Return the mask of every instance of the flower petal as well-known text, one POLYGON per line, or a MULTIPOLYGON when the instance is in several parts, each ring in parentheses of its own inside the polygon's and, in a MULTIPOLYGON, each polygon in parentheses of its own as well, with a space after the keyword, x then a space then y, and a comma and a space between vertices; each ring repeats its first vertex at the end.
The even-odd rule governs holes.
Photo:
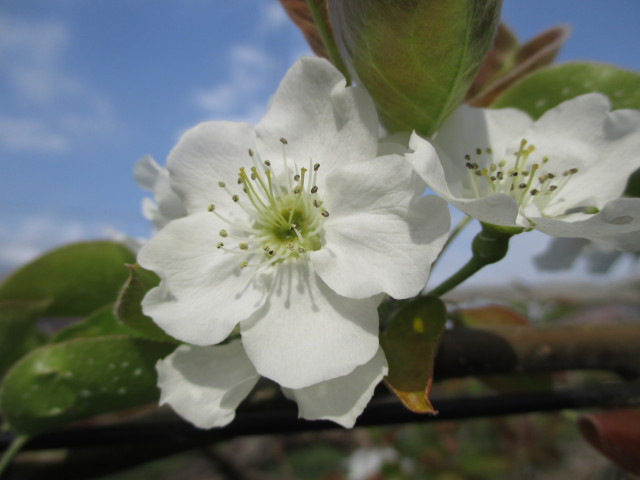
POLYGON ((467 173, 465 155, 470 155, 472 161, 485 166, 482 162, 494 160, 500 161, 514 140, 519 143, 523 131, 534 122, 527 114, 519 110, 510 108, 497 110, 474 108, 463 105, 454 111, 439 129, 432 142, 445 166, 448 182, 455 182, 455 177, 460 175, 466 177, 467 173), (487 147, 492 150, 493 155, 485 155, 487 147), (481 149, 481 155, 477 156, 476 149, 481 149), (454 178, 453 172, 457 172, 454 178))
POLYGON ((536 229, 553 236, 560 237, 571 237, 586 238, 610 247, 628 251, 634 251, 640 249, 634 239, 640 240, 640 198, 622 198, 608 203, 598 214, 575 213, 562 218, 548 218, 544 217, 532 218, 536 229))
POLYGON ((232 210, 234 203, 231 198, 233 193, 241 193, 241 188, 236 184, 239 168, 254 166, 248 153, 249 149, 255 149, 255 133, 253 127, 246 123, 220 121, 202 123, 186 132, 168 156, 167 165, 171 179, 171 187, 183 198, 186 209, 190 213, 205 211, 210 203, 220 207, 225 207, 224 210, 232 210), (229 189, 237 189, 232 191, 219 187, 218 182, 225 182, 229 189))
POLYGON ((161 168, 150 155, 146 155, 139 159, 134 166, 133 171, 134 178, 137 184, 143 189, 151 191, 155 184, 158 175, 161 170, 161 168))
POLYGON ((373 395, 376 386, 388 372, 387 361, 380 347, 375 356, 367 363, 358 367, 348 375, 336 378, 300 389, 285 389, 286 396, 298 402, 299 418, 311 420, 323 419, 335 422, 346 428, 351 428, 355 423, 356 419, 362 412, 373 395))
POLYGON ((613 236, 607 236, 594 239, 597 243, 613 249, 628 252, 640 252, 640 230, 613 236))
POLYGON ((171 185, 168 171, 164 168, 159 174, 158 179, 154 188, 154 197, 157 203, 158 207, 157 215, 154 216, 153 221, 154 225, 158 228, 162 228, 170 221, 186 215, 187 211, 181 199, 172 188, 171 185))
POLYGON ((471 190, 463 183, 468 174, 463 162, 461 166, 451 163, 448 156, 440 157, 435 148, 427 141, 414 132, 410 141, 410 148, 413 152, 406 155, 405 157, 419 175, 429 186, 432 190, 461 211, 483 222, 503 226, 525 226, 517 224, 518 212, 518 205, 510 196, 503 194, 497 194, 476 198, 471 190))
POLYGON ((272 379, 284 387, 301 388, 344 375, 370 360, 378 349, 378 326, 377 299, 354 300, 339 296, 325 284, 312 270, 308 263, 288 261, 279 265, 268 302, 248 320, 240 322, 242 337, 246 352, 260 374, 272 379))
POLYGON ((170 355, 156 364, 158 375, 158 386, 161 390, 160 405, 168 404, 181 416, 198 427, 205 429, 227 425, 234 419, 236 409, 242 400, 247 396, 260 378, 252 364, 245 354, 240 341, 234 341, 228 344, 211 347, 199 347, 187 345, 180 346, 170 355))
POLYGON ((171 336, 186 342, 198 345, 212 345, 224 340, 239 321, 247 318, 264 303, 264 288, 251 269, 240 269, 241 259, 235 255, 217 249, 216 244, 220 239, 218 232, 225 225, 215 215, 205 212, 172 221, 143 246, 138 255, 138 264, 159 274, 162 279, 160 286, 149 291, 142 302, 143 311, 171 336))
POLYGON ((311 253, 311 260, 318 275, 338 294, 352 298, 365 298, 384 292, 395 298, 405 298, 416 295, 426 284, 432 264, 439 254, 449 234, 450 218, 446 202, 434 196, 419 198, 426 186, 409 165, 401 156, 387 156, 340 168, 332 173, 327 180, 327 199, 326 207, 330 214, 324 226, 325 231, 324 244, 320 250, 311 253))
POLYGON ((271 101, 267 114, 255 127, 260 140, 259 151, 263 158, 270 158, 276 167, 280 162, 273 162, 274 158, 282 156, 282 145, 279 140, 282 136, 287 140, 286 155, 300 167, 307 167, 310 161, 320 163, 324 172, 328 172, 337 165, 356 162, 375 157, 378 141, 378 127, 377 116, 373 102, 363 88, 347 87, 343 75, 325 59, 306 57, 296 62, 287 73, 271 101))
POLYGON ((611 112, 609 100, 603 95, 595 93, 577 97, 567 101, 548 111, 523 133, 523 137, 536 147, 536 155, 540 157, 549 156, 548 168, 560 175, 564 171, 573 168, 579 169, 554 200, 553 215, 562 213, 567 209, 577 206, 595 206, 601 209, 605 203, 621 196, 625 188, 628 178, 640 165, 640 112, 633 110, 618 110, 611 112))

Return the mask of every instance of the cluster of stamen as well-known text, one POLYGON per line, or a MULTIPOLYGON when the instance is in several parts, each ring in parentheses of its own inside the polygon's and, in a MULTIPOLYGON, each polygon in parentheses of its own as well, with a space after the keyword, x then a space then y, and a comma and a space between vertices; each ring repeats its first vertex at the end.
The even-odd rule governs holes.
POLYGON ((494 193, 502 193, 510 195, 517 202, 520 207, 524 208, 531 203, 535 203, 542 210, 553 200, 567 183, 572 175, 578 172, 577 167, 557 173, 548 170, 549 157, 545 155, 540 162, 528 162, 529 157, 535 149, 534 145, 528 144, 527 139, 522 139, 518 150, 515 154, 515 163, 502 160, 497 163, 491 162, 493 153, 490 148, 482 149, 477 147, 474 158, 469 154, 464 156, 465 165, 469 173, 470 185, 476 199, 494 193), (490 159, 483 159, 484 155, 489 155, 490 159))
POLYGON ((246 258, 239 263, 240 267, 270 265, 291 258, 302 258, 307 252, 321 249, 321 223, 330 213, 323 208, 323 203, 318 196, 317 176, 320 165, 309 160, 309 168, 299 168, 295 163, 291 166, 287 165, 286 149, 287 141, 281 137, 282 149, 283 175, 278 176, 273 174, 270 161, 261 159, 258 153, 248 149, 249 158, 253 165, 247 170, 246 166, 239 169, 237 181, 238 193, 222 181, 218 182, 219 187, 225 189, 233 201, 244 213, 230 218, 221 214, 213 203, 207 209, 229 225, 229 229, 223 229, 218 232, 221 239, 215 246, 225 252, 241 254, 246 258), (234 220, 239 217, 245 220, 234 220))

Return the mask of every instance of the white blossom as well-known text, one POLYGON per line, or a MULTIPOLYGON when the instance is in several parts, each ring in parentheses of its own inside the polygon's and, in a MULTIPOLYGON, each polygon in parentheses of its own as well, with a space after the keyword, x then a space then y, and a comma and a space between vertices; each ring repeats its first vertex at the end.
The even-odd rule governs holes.
POLYGON ((186 132, 167 159, 169 186, 180 198, 187 214, 168 223, 139 251, 138 263, 160 275, 161 283, 143 299, 143 311, 170 335, 190 344, 158 366, 163 399, 196 425, 211 426, 224 424, 259 374, 278 382, 297 403, 304 418, 328 418, 346 425, 352 424, 386 371, 386 361, 379 347, 377 306, 384 293, 400 299, 417 295, 426 283, 431 266, 447 238, 450 222, 446 202, 434 196, 422 196, 426 185, 399 153, 389 153, 378 158, 378 122, 373 102, 363 90, 348 86, 337 69, 321 59, 302 59, 290 69, 273 98, 266 117, 254 127, 243 122, 205 122, 186 132), (238 376, 209 377, 217 355, 223 356, 232 348, 234 361, 225 361, 238 376), (207 347, 223 342, 234 330, 241 334, 241 343, 207 347), (213 357, 210 363, 191 360, 206 351, 213 357))
POLYGON ((640 167, 640 112, 633 110, 618 110, 611 112, 608 99, 600 94, 587 94, 565 102, 548 111, 535 122, 524 113, 514 109, 494 110, 476 109, 464 106, 455 111, 434 137, 432 145, 414 133, 410 141, 412 152, 406 156, 430 188, 462 211, 486 223, 507 227, 534 228, 552 236, 586 238, 620 250, 637 250, 640 239, 640 198, 621 198, 630 174, 640 167))

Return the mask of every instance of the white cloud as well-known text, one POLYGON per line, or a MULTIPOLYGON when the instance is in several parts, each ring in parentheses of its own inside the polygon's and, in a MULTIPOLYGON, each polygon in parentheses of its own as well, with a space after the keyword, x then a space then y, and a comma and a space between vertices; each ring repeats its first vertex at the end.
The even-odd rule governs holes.
POLYGON ((240 120, 255 123, 260 119, 266 110, 266 100, 276 88, 278 82, 273 78, 279 76, 276 67, 277 63, 269 54, 258 47, 246 45, 235 45, 228 52, 228 74, 226 79, 211 88, 197 91, 193 96, 195 104, 207 114, 210 119, 240 120))
POLYGON ((9 150, 19 151, 52 152, 62 152, 68 150, 68 141, 63 135, 48 130, 47 126, 42 123, 39 119, 31 118, 21 118, 4 116, 0 116, 0 144, 9 150))
POLYGON ((278 1, 274 0, 264 0, 259 3, 258 20, 252 28, 254 41, 232 46, 227 50, 227 58, 224 64, 226 71, 222 81, 210 87, 196 90, 191 96, 193 103, 206 114, 203 120, 218 120, 245 121, 256 124, 266 112, 269 98, 276 90, 287 69, 301 56, 310 54, 310 50, 301 36, 295 33, 297 30, 278 1))
POLYGON ((69 50, 71 35, 63 23, 51 21, 32 21, 6 15, 0 15, 0 83, 5 98, 0 119, 3 131, 0 135, 0 147, 10 151, 60 153, 68 150, 91 135, 101 135, 111 130, 114 124, 112 109, 108 101, 79 78, 66 70, 63 61, 65 55, 69 50))
POLYGON ((15 92, 22 97, 39 101, 51 99, 61 88, 65 90, 70 86, 67 80, 57 72, 56 64, 62 52, 68 43, 68 33, 62 24, 50 22, 29 23, 5 16, 0 16, 0 30, 2 34, 0 38, 0 54, 3 59, 2 67, 3 73, 15 92))
POLYGON ((290 21, 286 13, 278 1, 273 1, 263 5, 261 17, 261 31, 269 31, 278 30, 288 25, 290 21))

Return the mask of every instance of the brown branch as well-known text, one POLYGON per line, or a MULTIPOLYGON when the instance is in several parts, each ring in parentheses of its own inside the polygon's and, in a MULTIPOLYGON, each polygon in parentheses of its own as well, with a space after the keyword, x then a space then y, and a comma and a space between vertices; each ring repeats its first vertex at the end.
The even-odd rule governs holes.
POLYGON ((434 376, 436 380, 458 377, 494 374, 543 372, 569 370, 608 370, 616 372, 626 378, 640 378, 640 326, 630 325, 571 325, 547 327, 495 327, 479 329, 456 328, 445 332, 436 358, 434 376))

